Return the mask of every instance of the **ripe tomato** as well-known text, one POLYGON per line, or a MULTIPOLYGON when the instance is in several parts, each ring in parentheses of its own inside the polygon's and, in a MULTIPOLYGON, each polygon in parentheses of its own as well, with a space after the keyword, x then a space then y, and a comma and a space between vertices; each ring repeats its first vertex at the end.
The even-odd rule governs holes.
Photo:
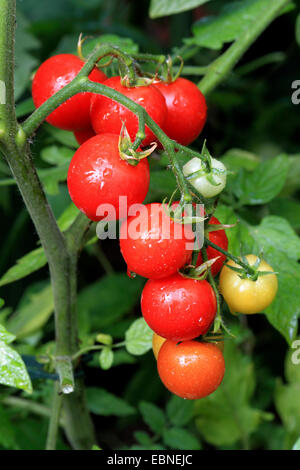
POLYGON ((168 136, 172 139, 183 145, 188 145, 198 137, 202 130, 206 121, 207 111, 207 107, 205 99, 202 93, 194 83, 184 78, 179 78, 170 83, 162 82, 156 82, 154 86, 163 94, 167 105, 167 117, 163 129, 168 136))
MULTIPOLYGON (((209 246, 207 249, 208 260, 215 258, 219 256, 219 260, 218 258, 211 267, 211 271, 213 276, 217 275, 221 269, 226 259, 225 255, 213 248, 209 246)), ((228 248, 228 239, 224 230, 210 231, 208 237, 210 241, 219 246, 225 250, 229 249, 228 248)), ((220 223, 218 219, 212 216, 210 219, 209 224, 214 225, 219 225, 220 223)), ((200 266, 203 262, 202 256, 200 251, 197 261, 197 266, 200 266)))
MULTIPOLYGON (((239 273, 232 270, 228 267, 224 266, 220 275, 220 291, 232 313, 252 314, 264 311, 271 303, 275 297, 278 287, 278 283, 276 274, 260 275, 256 281, 249 279, 241 279, 239 273)), ((263 259, 258 268, 259 271, 274 271, 263 259)), ((252 254, 246 256, 247 259, 250 265, 253 265, 258 257, 252 254)), ((237 264, 230 260, 228 264, 235 267, 240 267, 237 264)))
POLYGON ((207 171, 206 167, 200 158, 194 157, 183 166, 183 172, 186 177, 190 176, 194 174, 196 175, 189 179, 190 184, 205 198, 211 198, 216 196, 226 187, 227 174, 225 165, 220 161, 211 157, 211 167, 212 171, 207 171), (212 183, 212 177, 213 179, 215 184, 212 183), (200 172, 200 174, 195 174, 196 172, 200 172))
POLYGON ((80 146, 73 156, 69 168, 67 182, 70 196, 76 206, 92 220, 96 221, 102 219, 105 215, 97 213, 98 206, 102 204, 110 204, 115 209, 116 213, 112 220, 119 217, 119 196, 127 196, 127 206, 137 203, 142 203, 148 191, 150 175, 149 172, 149 165, 147 159, 141 160, 137 166, 133 166, 125 161, 120 159, 118 146, 119 136, 112 134, 102 134, 93 137, 80 146))
POLYGON ((155 333, 154 333, 152 337, 152 347, 154 355, 157 361, 159 351, 162 345, 166 340, 166 339, 160 336, 155 333))
POLYGON ((192 254, 194 235, 191 226, 184 225, 173 221, 164 210, 163 205, 159 203, 153 203, 144 206, 138 215, 130 217, 122 223, 120 234, 120 248, 129 270, 144 277, 155 279, 164 278, 176 272, 190 260, 192 254))
POLYGON ((223 379, 225 371, 225 364, 222 352, 213 344, 194 341, 188 341, 177 344, 173 341, 168 340, 162 346, 159 352, 157 363, 158 371, 160 378, 168 390, 177 395, 183 398, 190 399, 198 399, 203 398, 214 392, 219 386, 223 379))
MULTIPOLYGON (((120 134, 123 121, 133 142, 135 138, 138 128, 138 118, 129 110, 120 104, 106 97, 98 95, 94 95, 91 102, 91 119, 92 125, 96 133, 101 133, 110 132, 120 134)), ((167 112, 165 100, 161 93, 152 85, 127 88, 129 87, 122 86, 120 76, 110 78, 105 81, 105 85, 116 90, 145 108, 150 116, 161 128, 165 121, 167 112)), ((147 126, 145 129, 146 136, 143 142, 144 147, 155 141, 157 139, 147 126)))
POLYGON ((210 284, 205 279, 201 281, 185 278, 179 274, 175 274, 167 278, 155 280, 148 280, 143 290, 141 298, 141 309, 145 320, 149 326, 154 332, 163 337, 175 341, 183 341, 192 339, 207 333, 216 315, 217 306, 215 294, 210 284))
POLYGON ((92 128, 90 127, 84 130, 74 132, 74 135, 79 145, 81 145, 87 140, 96 135, 92 128))
MULTIPOLYGON (((40 65, 33 79, 32 91, 32 95, 35 106, 39 107, 49 98, 74 79, 85 63, 77 56, 70 54, 59 54, 48 59, 40 65)), ((47 117, 46 121, 56 127, 67 130, 73 131, 82 130, 90 127, 90 101, 92 94, 84 92, 85 93, 79 93, 69 99, 61 105, 47 117)), ((95 68, 88 77, 91 81, 102 83, 107 77, 103 72, 95 68)))

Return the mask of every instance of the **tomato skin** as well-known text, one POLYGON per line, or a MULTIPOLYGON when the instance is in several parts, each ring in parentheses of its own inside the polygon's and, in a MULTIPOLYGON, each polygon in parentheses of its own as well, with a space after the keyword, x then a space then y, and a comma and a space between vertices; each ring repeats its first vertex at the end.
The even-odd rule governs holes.
MULTIPOLYGON (((274 274, 259 276, 257 280, 253 281, 249 279, 241 279, 238 273, 225 266, 224 266, 220 275, 220 291, 232 313, 252 314, 264 311, 271 303, 275 298, 278 287, 278 282, 276 274, 274 274)), ((258 269, 260 271, 273 271, 272 267, 262 260, 258 269)), ((251 254, 246 256, 247 259, 250 265, 254 264, 258 256, 251 254)), ((236 267, 240 267, 231 260, 227 264, 236 267)))
MULTIPOLYGON (((120 134, 123 120, 125 124, 132 141, 134 141, 138 130, 138 118, 129 110, 120 104, 106 97, 99 95, 94 95, 91 101, 91 120, 94 130, 97 134, 101 133, 110 132, 120 134)), ((167 113, 166 105, 163 95, 152 85, 147 86, 131 87, 130 88, 122 86, 120 77, 116 76, 110 78, 105 81, 105 85, 116 90, 145 108, 150 117, 161 127, 164 125, 167 113)), ((146 125, 145 131, 146 136, 141 145, 146 146, 157 140, 155 136, 146 125)))
POLYGON ((175 341, 186 341, 207 333, 216 315, 217 306, 215 294, 210 284, 204 280, 199 281, 182 277, 180 274, 175 274, 167 278, 156 280, 148 280, 144 287, 141 298, 141 309, 145 320, 151 329, 160 336, 175 341))
POLYGON ((96 135, 92 128, 90 127, 88 128, 80 131, 76 131, 75 130, 74 135, 79 145, 82 145, 84 142, 93 137, 96 135))
POLYGON ((140 215, 129 217, 128 220, 123 222, 120 232, 120 249, 128 268, 128 270, 147 278, 154 279, 164 278, 175 273, 189 261, 192 255, 194 235, 191 227, 174 222, 164 211, 162 204, 158 203, 144 205, 145 210, 140 215), (130 235, 131 227, 139 221, 140 231, 134 240, 130 235), (190 247, 186 246, 190 243, 190 247))
POLYGON ((138 203, 142 203, 147 194, 150 179, 149 166, 147 159, 141 160, 137 166, 133 166, 120 158, 118 147, 119 136, 112 134, 101 134, 91 138, 79 147, 72 158, 69 168, 67 180, 68 188, 70 196, 76 206, 92 220, 96 221, 100 220, 105 216, 100 216, 96 214, 99 204, 110 204, 116 209, 116 218, 119 218, 119 196, 127 196, 127 200, 128 208, 131 204, 138 203))
POLYGON ((155 333, 153 333, 152 340, 152 345, 153 353, 156 359, 157 360, 160 349, 163 344, 166 340, 166 339, 160 336, 155 333))
MULTIPOLYGON (((34 103, 37 108, 42 105, 45 101, 74 79, 84 65, 84 61, 72 54, 59 54, 48 59, 39 67, 34 77, 32 87, 32 95, 34 103)), ((82 92, 72 97, 62 104, 47 117, 46 121, 56 127, 66 130, 74 131, 86 129, 90 126, 90 102, 92 93, 82 92)), ((95 67, 89 76, 90 80, 101 83, 105 81, 107 77, 104 73, 95 67)))
POLYGON ((154 86, 163 94, 167 105, 167 118, 163 127, 164 132, 172 139, 183 145, 188 145, 198 137, 205 125, 207 113, 207 106, 204 96, 195 84, 189 80, 182 78, 178 78, 171 83, 161 82, 156 82, 154 86))
MULTIPOLYGON (((226 259, 226 256, 217 250, 209 246, 207 248, 207 255, 209 260, 210 260, 219 256, 219 260, 218 258, 211 267, 212 276, 216 276, 222 268, 224 263, 226 259)), ((208 236, 209 240, 213 243, 219 246, 225 250, 229 249, 228 248, 228 239, 224 230, 218 230, 214 231, 210 231, 208 236)), ((212 216, 210 220, 208 225, 220 225, 220 221, 216 217, 212 216)), ((200 251, 197 261, 197 266, 200 266, 203 262, 202 255, 200 251)))
POLYGON ((219 386, 223 379, 225 371, 225 364, 222 352, 213 344, 194 341, 188 341, 177 344, 176 342, 167 340, 162 346, 158 355, 157 365, 160 378, 168 390, 179 396, 190 400, 203 398, 214 392, 219 386))

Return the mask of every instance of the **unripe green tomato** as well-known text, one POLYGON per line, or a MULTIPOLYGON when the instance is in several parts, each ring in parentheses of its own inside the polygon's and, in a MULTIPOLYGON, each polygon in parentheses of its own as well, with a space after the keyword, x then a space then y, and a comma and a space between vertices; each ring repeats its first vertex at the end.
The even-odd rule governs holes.
POLYGON ((189 179, 190 184, 205 198, 211 198, 219 194, 224 188, 226 184, 226 168, 222 162, 211 157, 211 162, 212 172, 207 172, 205 165, 200 158, 194 157, 187 163, 183 167, 183 172, 186 177, 191 175, 196 172, 200 171, 203 173, 189 179))

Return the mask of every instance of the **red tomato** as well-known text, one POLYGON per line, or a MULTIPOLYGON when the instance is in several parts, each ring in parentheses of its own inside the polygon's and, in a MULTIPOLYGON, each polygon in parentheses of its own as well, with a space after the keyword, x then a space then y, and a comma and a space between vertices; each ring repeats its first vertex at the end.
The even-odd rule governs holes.
POLYGON ((143 159, 135 167, 120 158, 118 147, 119 136, 112 134, 102 134, 93 137, 80 146, 73 156, 69 168, 67 181, 70 196, 76 206, 92 220, 96 221, 101 219, 106 215, 97 213, 97 209, 100 204, 110 204, 116 211, 114 218, 109 216, 107 220, 113 220, 119 218, 119 196, 127 196, 127 206, 137 203, 142 203, 146 196, 148 190, 150 177, 149 170, 149 165, 147 159, 143 159))
MULTIPOLYGON (((34 77, 32 88, 32 95, 35 106, 39 107, 49 98, 74 79, 85 63, 77 56, 70 54, 59 54, 48 59, 41 64, 34 77)), ((79 93, 69 99, 61 105, 47 117, 46 121, 56 127, 67 130, 73 131, 82 130, 90 127, 90 100, 93 93, 79 93)), ((91 81, 102 83, 107 77, 103 72, 95 68, 88 77, 91 81)))
POLYGON ((206 121, 207 109, 206 102, 204 96, 194 83, 184 78, 179 78, 170 83, 162 82, 157 82, 154 86, 164 95, 167 106, 167 118, 163 127, 164 132, 172 139, 183 145, 188 145, 198 137, 202 130, 206 121))
POLYGON ((160 336, 175 341, 182 341, 192 339, 207 333, 215 317, 217 308, 216 297, 211 285, 205 280, 201 281, 185 278, 179 274, 175 274, 167 278, 156 280, 148 280, 143 290, 141 300, 141 307, 144 318, 151 329, 160 336))
POLYGON ((84 130, 74 132, 74 135, 79 145, 81 145, 87 140, 96 135, 92 128, 90 127, 84 130))
MULTIPOLYGON (((219 260, 218 258, 211 267, 211 271, 213 276, 217 275, 223 266, 226 259, 226 256, 212 247, 208 246, 207 249, 208 260, 215 258, 219 256, 219 260)), ((210 241, 219 246, 226 251, 228 248, 228 239, 224 230, 218 230, 210 232, 208 237, 210 241)), ((220 224, 219 220, 213 216, 212 216, 208 224, 216 225, 220 224)), ((200 251, 197 261, 197 266, 200 266, 203 262, 202 256, 200 251)))
MULTIPOLYGON (((138 118, 129 110, 120 104, 106 97, 98 95, 94 95, 91 102, 91 119, 92 125, 96 133, 110 132, 120 134, 123 121, 133 142, 135 138, 138 128, 138 118)), ((167 112, 165 100, 160 92, 153 86, 126 87, 122 86, 119 76, 109 78, 105 81, 105 85, 116 90, 145 108, 150 117, 161 127, 164 125, 167 112)), ((147 146, 157 139, 146 125, 146 137, 143 142, 143 146, 147 146)))
POLYGON ((194 235, 191 227, 175 222, 169 217, 160 203, 154 203, 143 206, 143 211, 138 215, 130 217, 122 224, 120 234, 120 246, 122 254, 128 266, 128 270, 145 277, 153 279, 157 279, 166 277, 176 272, 190 260, 192 254, 194 235))
POLYGON ((222 352, 213 344, 194 341, 189 341, 178 344, 175 342, 167 340, 161 347, 158 356, 157 365, 160 378, 168 390, 177 395, 183 398, 190 399, 198 399, 203 398, 214 392, 219 386, 223 379, 225 371, 225 364, 222 352))

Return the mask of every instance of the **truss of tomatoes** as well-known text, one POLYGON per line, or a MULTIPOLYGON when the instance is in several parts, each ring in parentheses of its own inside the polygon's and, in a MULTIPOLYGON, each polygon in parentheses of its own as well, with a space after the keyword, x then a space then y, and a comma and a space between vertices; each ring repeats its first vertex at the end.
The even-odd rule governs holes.
MULTIPOLYGON (((198 280, 183 276, 179 271, 191 262, 194 238, 192 228, 170 218, 160 202, 144 205, 142 214, 129 217, 127 213, 120 229, 120 248, 129 270, 148 279, 144 287, 141 298, 141 308, 144 319, 153 331, 153 350, 156 357, 159 376, 168 390, 182 398, 193 399, 203 398, 216 390, 221 383, 225 372, 222 344, 215 342, 206 342, 200 339, 210 330, 217 312, 217 302, 215 292, 207 279, 198 280), (138 221, 143 228, 135 238, 131 236, 130 227, 138 221), (169 231, 166 237, 164 222, 168 222, 169 231), (162 214, 158 218, 153 215, 158 211, 162 214)), ((135 166, 120 158, 118 143, 123 121, 131 139, 134 140, 138 129, 138 119, 131 111, 107 97, 90 93, 78 93, 61 105, 47 117, 47 121, 54 126, 73 132, 80 146, 71 160, 67 180, 69 194, 75 205, 93 221, 101 220, 105 214, 98 211, 99 206, 109 205, 115 209, 111 219, 119 220, 119 196, 127 196, 127 206, 143 203, 148 191, 150 176, 148 160, 144 158, 135 166)), ((152 118, 170 138, 183 145, 188 145, 198 137, 205 125, 207 110, 205 98, 194 83, 183 78, 178 78, 171 83, 159 82, 146 86, 124 87, 119 76, 108 78, 96 67, 89 76, 92 81, 103 83, 143 106, 152 118)), ((223 266, 227 256, 215 249, 208 246, 207 253, 208 259, 216 259, 211 268, 214 277, 221 271, 221 292, 231 309, 243 313, 254 313, 259 308, 264 308, 274 298, 277 288, 277 279, 275 275, 260 277, 248 287, 251 291, 247 298, 243 292, 243 282, 235 272, 223 266), (250 296, 264 296, 268 290, 267 301, 256 306, 250 296)), ((81 59, 71 54, 60 54, 45 61, 38 69, 33 80, 32 93, 34 103, 37 108, 73 79, 85 64, 81 59)), ((225 251, 229 247, 225 230, 212 229, 208 234, 209 240, 225 251)), ((194 159, 183 169, 186 176, 192 174, 196 184, 201 185, 202 165, 194 159), (200 176, 194 177, 195 172, 200 171, 200 176)), ((224 187, 225 181, 222 163, 214 164, 218 184, 224 187)), ((156 141, 155 135, 146 127, 142 148, 156 141)), ((205 182, 206 198, 216 194, 216 182, 205 182)), ((212 216, 209 223, 216 227, 220 222, 212 216)), ((200 251, 196 265, 201 265, 203 261, 200 251)))

